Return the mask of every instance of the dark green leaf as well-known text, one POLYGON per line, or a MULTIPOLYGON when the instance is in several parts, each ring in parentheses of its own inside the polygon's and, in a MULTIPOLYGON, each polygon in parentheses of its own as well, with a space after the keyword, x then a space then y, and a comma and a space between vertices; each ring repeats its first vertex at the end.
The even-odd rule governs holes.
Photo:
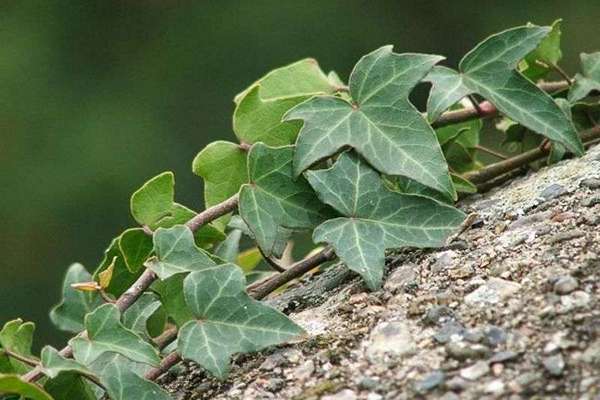
POLYGON ((268 346, 278 344, 296 338, 304 331, 278 311, 250 298, 245 291, 246 282, 243 273, 236 265, 226 264, 213 269, 190 273, 184 280, 184 291, 187 303, 192 310, 197 320, 191 321, 181 328, 178 341, 178 349, 183 357, 197 362, 218 378, 224 378, 228 374, 230 357, 234 354, 258 351, 268 346))
POLYGON ((74 338, 69 342, 73 348, 74 356, 77 361, 88 367, 93 362, 100 356, 107 352, 118 353, 134 361, 156 366, 160 361, 157 351, 148 343, 132 331, 126 328, 120 321, 120 313, 114 304, 105 304, 86 316, 85 320, 85 324, 88 334, 88 338, 78 337, 74 338))
POLYGON ((123 256, 124 261, 130 272, 135 273, 142 267, 145 260, 149 257, 152 252, 153 247, 152 242, 152 238, 140 228, 132 228, 124 231, 121 235, 119 241, 119 248, 123 256))
POLYGON ((378 170, 385 174, 406 176, 443 193, 451 199, 457 198, 448 174, 448 169, 432 128, 409 100, 409 95, 414 87, 443 57, 423 54, 397 54, 392 52, 392 46, 385 46, 363 57, 356 65, 350 77, 350 93, 353 103, 336 97, 318 96, 298 105, 286 114, 285 120, 304 120, 304 125, 297 139, 294 160, 294 172, 298 175, 319 160, 332 156, 347 146, 351 146, 378 170))
POLYGON ((314 242, 331 244, 340 258, 348 267, 361 275, 370 289, 375 290, 380 286, 383 273, 386 249, 409 246, 418 247, 436 247, 443 244, 448 235, 458 228, 464 219, 464 215, 461 211, 428 198, 414 195, 408 195, 392 192, 385 188, 379 174, 352 152, 343 153, 333 167, 327 170, 309 171, 305 175, 323 202, 328 203, 344 216, 325 222, 315 229, 313 236, 314 242))
POLYGON ((519 69, 522 74, 530 80, 535 81, 547 75, 552 69, 552 65, 557 65, 562 57, 562 52, 560 47, 561 43, 561 24, 562 20, 558 19, 552 24, 550 33, 541 41, 537 48, 527 55, 520 64, 519 69))
POLYGON ((267 255, 274 255, 274 249, 279 248, 283 237, 286 242, 289 235, 289 230, 299 230, 312 228, 325 219, 330 210, 320 202, 306 180, 302 177, 294 179, 292 169, 292 160, 294 149, 291 145, 275 149, 258 142, 251 150, 248 163, 250 183, 243 186, 241 191, 239 208, 240 214, 252 232, 258 244, 267 255))
POLYGON ((201 270, 207 268, 215 267, 215 263, 206 252, 196 246, 192 232, 188 227, 181 225, 177 225, 169 229, 159 228, 154 234, 154 251, 156 256, 147 261, 147 267, 153 270, 158 276, 162 280, 166 279, 175 274, 201 270))
POLYGON ((583 146, 572 123, 561 111, 551 97, 514 69, 517 63, 535 48, 551 31, 551 27, 525 26, 512 29, 493 35, 471 50, 460 62, 458 72, 445 69, 445 74, 440 74, 439 70, 429 77, 433 84, 428 103, 429 120, 434 121, 445 110, 467 94, 478 93, 495 105, 501 113, 535 132, 562 144, 575 154, 579 155, 583 153, 583 146))
POLYGON ((153 336, 151 333, 162 332, 165 322, 165 315, 161 307, 161 303, 156 295, 152 293, 144 293, 136 302, 123 313, 123 325, 137 334, 147 339, 153 336), (150 325, 154 325, 152 332, 148 329, 150 325))
POLYGON ((17 375, 8 375, 0 374, 0 395, 9 394, 17 394, 22 396, 27 399, 34 400, 53 400, 51 396, 38 386, 32 383, 25 382, 17 375))
POLYGON ((75 333, 84 330, 83 322, 85 315, 103 303, 101 298, 97 292, 91 292, 79 291, 72 288, 71 284, 82 282, 88 282, 92 280, 92 276, 87 271, 81 264, 73 264, 68 268, 63 285, 63 297, 61 303, 52 308, 50 314, 50 318, 54 325, 62 330, 75 333))

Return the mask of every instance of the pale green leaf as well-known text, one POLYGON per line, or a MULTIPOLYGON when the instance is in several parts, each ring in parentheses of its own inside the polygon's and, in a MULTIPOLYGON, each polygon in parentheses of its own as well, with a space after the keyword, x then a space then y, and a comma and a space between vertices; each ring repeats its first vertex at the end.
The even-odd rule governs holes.
POLYGON ((272 71, 236 97, 236 106, 233 119, 233 129, 240 142, 251 144, 259 142, 274 146, 290 145, 294 142, 301 125, 297 122, 282 122, 283 115, 291 108, 303 101, 315 95, 333 93, 336 89, 328 78, 321 70, 317 62, 312 59, 306 59, 272 71))
MULTIPOLYGON (((99 274, 106 270, 111 265, 113 265, 113 270, 111 280, 109 285, 105 290, 106 292, 111 294, 115 297, 119 296, 129 288, 137 279, 143 271, 143 268, 139 268, 133 272, 129 268, 125 261, 125 257, 122 251, 120 244, 121 235, 112 240, 108 248, 104 251, 104 256, 100 264, 94 273, 94 279, 99 280, 99 274)), ((123 247, 123 249, 129 250, 131 247, 123 247)))
POLYGON ((164 328, 165 318, 164 312, 161 312, 161 303, 155 294, 146 292, 130 307, 124 312, 122 317, 123 325, 137 334, 147 339, 152 336, 148 326, 153 323, 156 324, 158 329, 153 329, 153 331, 160 331, 164 328), (158 320, 153 322, 153 318, 158 320))
POLYGON ((556 66, 562 57, 562 52, 560 47, 561 43, 561 24, 562 20, 558 19, 552 24, 550 33, 540 42, 536 49, 529 53, 522 61, 519 65, 519 69, 522 74, 530 80, 535 81, 547 75, 552 69, 554 64, 556 66))
POLYGON ((85 375, 92 374, 90 370, 76 360, 63 357, 56 349, 50 346, 45 346, 41 352, 41 364, 45 375, 49 376, 51 378, 56 378, 60 373, 69 371, 70 372, 74 372, 85 375))
POLYGON ((167 229, 160 228, 155 232, 153 237, 154 245, 154 251, 156 256, 147 261, 146 265, 157 274, 162 281, 176 274, 201 270, 207 268, 215 267, 215 263, 205 251, 197 247, 194 241, 193 233, 188 227, 181 225, 177 225, 167 229))
POLYGON ((74 358, 79 362, 88 367, 93 362, 100 356, 107 352, 118 353, 134 361, 156 366, 160 361, 157 350, 121 323, 119 311, 115 305, 111 304, 105 304, 86 316, 85 320, 85 324, 88 334, 87 338, 79 337, 74 338, 69 342, 73 348, 74 358))
POLYGON ((378 170, 385 174, 406 176, 443 193, 453 200, 456 196, 448 172, 447 166, 433 131, 425 119, 409 101, 409 95, 414 87, 443 57, 423 54, 397 54, 392 52, 392 46, 385 46, 363 57, 356 65, 350 77, 350 92, 352 103, 338 97, 324 96, 315 97, 290 110, 285 116, 286 120, 304 120, 304 125, 297 139, 294 160, 294 172, 298 175, 316 162, 331 156, 347 146, 352 147, 378 170))
POLYGON ((20 319, 16 319, 5 323, 3 327, 0 331, 0 373, 25 373, 31 369, 29 366, 15 359, 10 357, 2 352, 3 349, 28 358, 33 358, 31 354, 31 349, 35 325, 31 322, 24 322, 20 319))
MULTIPOLYGON (((217 141, 209 144, 201 151, 197 155, 194 159, 192 165, 192 169, 195 174, 203 178, 204 182, 204 195, 205 205, 207 208, 217 204, 229 198, 238 192, 242 184, 247 183, 247 153, 237 144, 225 141, 217 141)), ((227 223, 228 218, 222 217, 213 223, 223 229, 227 223)))
POLYGON ((241 252, 238 256, 236 260, 236 264, 247 274, 254 270, 261 262, 263 258, 259 248, 255 247, 241 252))
POLYGON ((589 54, 583 53, 580 56, 582 67, 582 74, 576 74, 574 83, 569 92, 568 100, 573 103, 584 98, 593 92, 600 92, 600 52, 597 52, 589 54))
POLYGON ((86 269, 80 264, 73 264, 68 269, 63 283, 61 303, 52 308, 50 314, 50 318, 54 325, 62 330, 73 333, 82 331, 85 328, 83 324, 85 315, 103 303, 99 294, 94 292, 84 292, 73 289, 70 285, 75 283, 91 281, 92 277, 86 269))
POLYGON ((214 254, 224 261, 235 263, 237 259, 238 255, 240 251, 240 242, 242 235, 242 231, 238 229, 232 229, 227 236, 227 238, 216 247, 214 254))
POLYGON ((303 330, 278 311, 250 298, 245 291, 246 282, 243 273, 236 265, 226 264, 214 269, 190 273, 184 280, 184 291, 187 303, 194 313, 196 320, 190 321, 181 328, 178 340, 178 350, 184 358, 195 361, 221 380, 228 374, 230 357, 236 353, 245 353, 258 351, 268 346, 282 343, 295 338, 302 334, 303 330))
POLYGON ((336 253, 347 266, 361 275, 370 289, 375 290, 380 286, 383 273, 386 249, 405 247, 436 247, 442 245, 446 238, 464 221, 464 213, 450 206, 422 196, 401 194, 386 189, 378 173, 351 151, 342 154, 332 168, 327 170, 309 171, 305 175, 323 202, 330 205, 344 216, 324 222, 314 230, 313 240, 318 243, 326 242, 333 246, 336 253))
POLYGON ((460 62, 459 71, 452 74, 448 72, 442 80, 434 81, 428 103, 433 108, 429 111, 431 120, 457 101, 460 95, 471 93, 478 93, 492 103, 503 114, 535 132, 561 143, 576 155, 583 154, 583 146, 572 123, 561 111, 551 97, 515 69, 519 61, 537 47, 540 43, 551 31, 551 27, 524 26, 515 28, 493 35, 471 50, 460 62), (449 91, 458 85, 462 89, 453 91, 453 95, 448 95, 449 91))
POLYGON ((450 174, 454 185, 458 193, 476 193, 478 190, 476 186, 468 180, 459 175, 454 174, 450 174))
POLYGON ((168 215, 172 205, 174 197, 174 176, 172 172, 164 172, 148 181, 132 195, 130 203, 131 213, 134 218, 139 224, 148 226, 152 228, 163 218, 168 215))
POLYGON ((17 394, 22 396, 23 398, 31 400, 54 400, 51 396, 41 388, 35 384, 23 381, 18 375, 8 375, 0 374, 0 396, 8 394, 17 394))
POLYGON ((308 183, 303 177, 296 179, 293 175, 292 168, 293 146, 274 148, 258 143, 250 150, 248 166, 250 183, 243 186, 240 193, 239 212, 254 236, 258 245, 266 255, 272 255, 282 236, 289 236, 289 230, 300 230, 312 228, 322 221, 328 216, 329 209, 320 202, 308 183))

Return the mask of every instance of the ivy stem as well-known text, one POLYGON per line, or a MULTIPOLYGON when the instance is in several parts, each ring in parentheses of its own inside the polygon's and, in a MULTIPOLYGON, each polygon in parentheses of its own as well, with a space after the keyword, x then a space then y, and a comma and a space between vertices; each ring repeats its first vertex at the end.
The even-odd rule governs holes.
POLYGON ((0 354, 3 354, 9 357, 24 363, 31 366, 35 367, 39 366, 39 362, 37 360, 29 358, 25 356, 20 355, 7 349, 2 349, 1 351, 0 349, 0 354))
MULTIPOLYGON (((549 151, 546 147, 542 148, 539 147, 528 151, 506 160, 496 163, 488 165, 481 169, 464 174, 464 178, 476 184, 479 184, 499 177, 511 171, 522 167, 530 163, 538 160, 546 156, 549 151)), ((582 141, 585 143, 600 138, 600 124, 588 130, 581 132, 580 136, 582 141)))
MULTIPOLYGON (((498 115, 498 110, 490 101, 484 101, 478 104, 478 109, 473 107, 452 111, 448 111, 442 114, 432 125, 435 129, 441 127, 479 118, 490 118, 498 115)), ((543 90, 550 93, 567 89, 570 85, 564 81, 560 81, 558 82, 542 82, 538 84, 538 87, 543 90)))
POLYGON ((475 145, 474 148, 479 151, 484 152, 493 156, 500 159, 505 160, 509 158, 507 156, 489 148, 479 145, 475 145))
POLYGON ((186 225, 190 230, 195 231, 199 229, 202 226, 222 216, 231 212, 237 208, 239 201, 239 195, 235 193, 235 195, 224 201, 223 202, 208 208, 202 212, 198 214, 187 222, 186 225))

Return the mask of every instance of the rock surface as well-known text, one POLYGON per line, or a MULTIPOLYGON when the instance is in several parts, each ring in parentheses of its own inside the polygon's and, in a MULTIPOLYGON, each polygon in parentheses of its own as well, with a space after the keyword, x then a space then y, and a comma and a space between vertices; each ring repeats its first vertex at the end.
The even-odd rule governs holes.
POLYGON ((310 336, 304 341, 234 358, 231 376, 224 383, 210 378, 197 366, 188 363, 177 373, 163 377, 161 383, 180 399, 404 399, 419 398, 440 399, 524 398, 599 399, 600 392, 600 146, 595 146, 581 159, 569 160, 517 179, 482 195, 475 195, 458 204, 464 211, 479 213, 479 221, 445 250, 405 250, 387 256, 387 281, 378 292, 367 292, 360 280, 341 265, 334 265, 325 272, 304 278, 281 295, 271 296, 268 301, 305 327, 310 336))

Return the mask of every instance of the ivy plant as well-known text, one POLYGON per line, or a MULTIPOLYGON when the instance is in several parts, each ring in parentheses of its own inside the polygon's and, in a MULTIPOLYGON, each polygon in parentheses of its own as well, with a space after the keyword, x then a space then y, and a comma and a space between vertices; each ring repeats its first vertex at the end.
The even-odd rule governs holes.
POLYGON ((547 27, 530 24, 500 32, 482 41, 459 62, 458 71, 441 65, 444 56, 394 52, 392 46, 383 46, 368 53, 355 64, 346 85, 335 72, 324 73, 314 59, 305 59, 271 71, 234 97, 233 130, 235 141, 218 141, 203 148, 193 160, 192 171, 204 180, 204 211, 198 212, 175 201, 175 175, 168 171, 151 178, 132 194, 130 205, 133 225, 113 238, 93 273, 78 263, 67 268, 60 302, 49 314, 58 329, 75 334, 61 350, 45 345, 38 359, 31 350, 35 324, 17 319, 6 323, 0 331, 0 394, 6 399, 163 400, 174 398, 154 381, 184 359, 194 362, 218 379, 227 380, 232 357, 305 338, 304 328, 261 299, 315 268, 327 268, 327 262, 336 259, 359 276, 366 290, 378 291, 384 278, 386 253, 397 249, 442 247, 464 227, 465 215, 454 203, 458 198, 490 187, 532 162, 557 162, 565 157, 578 156, 600 136, 596 122, 600 112, 600 53, 581 54, 582 71, 571 78, 557 65, 561 58, 561 21, 547 27), (497 117, 495 133, 507 141, 523 143, 526 136, 535 138, 536 148, 512 158, 482 145, 482 119, 497 117), (297 263, 282 260, 300 231, 312 233, 313 250, 297 263), (422 82, 431 84, 426 114, 409 101, 412 90, 422 82), (502 160, 488 163, 482 153, 502 160), (558 81, 547 81, 556 74, 558 81))

